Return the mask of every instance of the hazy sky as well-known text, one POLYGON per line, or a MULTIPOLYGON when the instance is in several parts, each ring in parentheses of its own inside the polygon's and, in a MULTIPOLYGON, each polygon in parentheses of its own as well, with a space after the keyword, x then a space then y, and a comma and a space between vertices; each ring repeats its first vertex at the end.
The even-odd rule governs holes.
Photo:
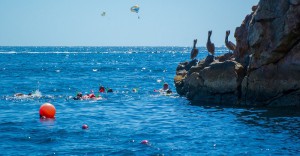
POLYGON ((193 39, 198 39, 198 46, 204 46, 206 43, 208 30, 213 30, 212 40, 216 46, 224 46, 225 30, 231 30, 230 40, 235 42, 233 35, 236 27, 240 26, 246 15, 250 13, 253 5, 257 4, 259 0, 0 0, 0 46, 87 46, 192 46, 193 39), (130 7, 137 4, 141 7, 139 14, 130 12, 130 7), (106 11, 106 16, 101 16, 102 11, 106 11))

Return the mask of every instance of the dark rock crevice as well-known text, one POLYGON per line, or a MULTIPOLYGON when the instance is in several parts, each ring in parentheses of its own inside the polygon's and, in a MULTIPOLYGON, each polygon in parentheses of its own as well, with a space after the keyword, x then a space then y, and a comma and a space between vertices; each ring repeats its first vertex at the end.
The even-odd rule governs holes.
MULTIPOLYGON (((274 105, 276 104, 273 104, 278 102, 280 98, 282 98, 295 94, 297 96, 297 95, 300 96, 300 88, 296 89, 291 89, 278 94, 276 96, 272 97, 267 100, 262 102, 263 106, 274 106, 274 105)), ((298 101, 296 97, 296 100, 291 103, 286 103, 286 105, 300 105, 300 98, 298 101), (296 104, 293 104, 294 103, 296 104)), ((278 104, 276 105, 281 105, 282 104, 278 104)))

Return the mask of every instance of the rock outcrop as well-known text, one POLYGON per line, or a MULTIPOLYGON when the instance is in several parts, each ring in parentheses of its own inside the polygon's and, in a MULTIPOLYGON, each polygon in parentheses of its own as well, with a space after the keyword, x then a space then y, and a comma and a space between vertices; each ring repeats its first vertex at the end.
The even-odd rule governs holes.
POLYGON ((189 100, 208 102, 216 104, 256 105, 261 106, 300 106, 300 0, 261 0, 257 6, 252 7, 253 12, 249 15, 247 15, 240 27, 236 28, 235 35, 237 45, 232 57, 228 54, 214 58, 210 56, 196 64, 195 62, 191 63, 182 63, 178 66, 175 79, 174 79, 177 92, 181 95, 186 96, 189 100))

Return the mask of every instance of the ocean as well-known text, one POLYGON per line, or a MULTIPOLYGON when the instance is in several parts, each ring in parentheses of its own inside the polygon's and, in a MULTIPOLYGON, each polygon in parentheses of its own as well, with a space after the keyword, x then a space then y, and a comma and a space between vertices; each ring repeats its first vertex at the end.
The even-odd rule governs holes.
MULTIPOLYGON (((191 103, 184 97, 180 97, 176 92, 173 80, 178 63, 189 60, 191 47, 0 47, 0 139, 0 155, 161 155, 300 155, 300 111, 296 109, 282 108, 257 108, 229 107, 212 104, 191 103), (55 120, 43 120, 39 118, 39 107, 45 103, 52 103, 56 109, 55 120), (86 94, 93 92, 104 99, 98 100, 74 100, 73 98, 79 92, 86 94), (167 82, 174 94, 166 95, 155 91, 161 88, 167 82), (113 93, 98 93, 99 86, 113 89, 113 93), (15 93, 34 93, 35 97, 14 97, 15 93), (84 123, 90 127, 85 130, 81 128, 84 123), (148 140, 149 144, 140 144, 144 140, 148 140)), ((207 57, 206 48, 199 48, 198 60, 207 57)), ((228 51, 223 48, 217 48, 217 56, 228 51)))

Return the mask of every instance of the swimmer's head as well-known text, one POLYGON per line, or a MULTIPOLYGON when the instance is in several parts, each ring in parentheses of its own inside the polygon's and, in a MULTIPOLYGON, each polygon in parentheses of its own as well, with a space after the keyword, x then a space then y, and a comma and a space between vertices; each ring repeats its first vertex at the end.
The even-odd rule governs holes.
POLYGON ((82 93, 80 91, 78 94, 77 92, 77 97, 82 97, 82 93))
POLYGON ((105 92, 105 88, 102 86, 100 86, 99 91, 100 92, 105 92))
POLYGON ((163 90, 165 90, 169 89, 169 87, 167 83, 164 83, 163 88, 163 90))

